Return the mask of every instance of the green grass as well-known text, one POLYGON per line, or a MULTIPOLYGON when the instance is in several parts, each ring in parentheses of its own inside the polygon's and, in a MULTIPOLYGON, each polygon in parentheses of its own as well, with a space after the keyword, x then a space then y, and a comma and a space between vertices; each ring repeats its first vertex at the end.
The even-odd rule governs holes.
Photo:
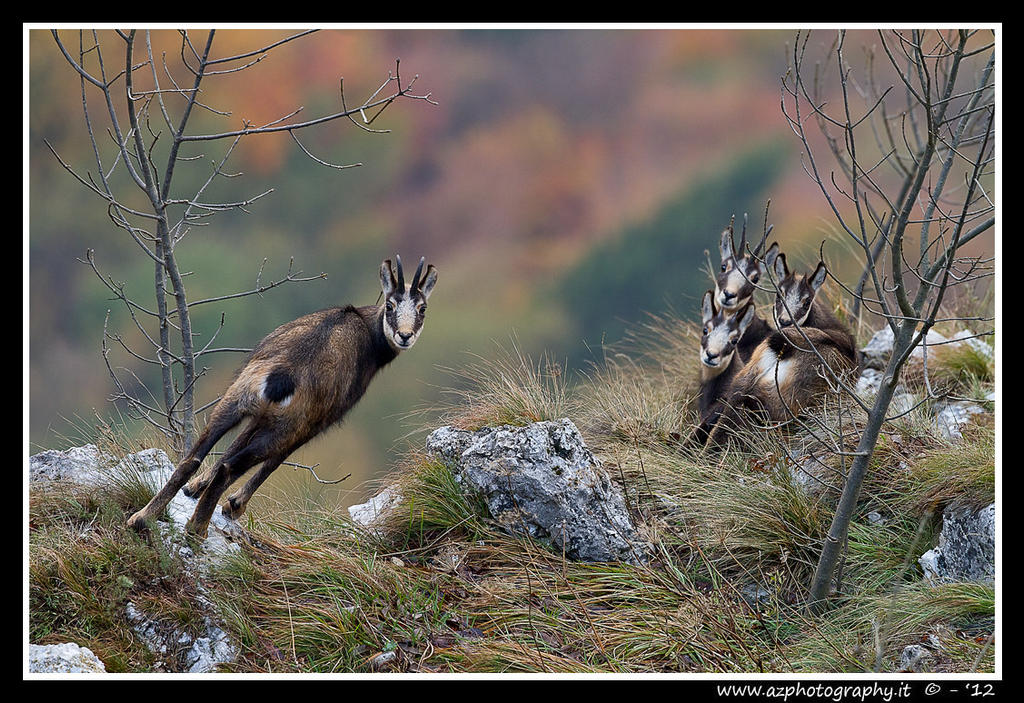
MULTIPOLYGON (((179 556, 156 540, 148 541, 124 526, 128 515, 142 505, 122 502, 124 482, 113 492, 81 490, 51 490, 33 486, 30 498, 29 569, 29 641, 42 644, 72 641, 89 648, 105 663, 107 672, 150 671, 156 661, 126 620, 125 608, 131 600, 139 609, 181 629, 199 631, 202 615, 195 605, 196 584, 179 556)), ((127 492, 145 495, 143 487, 127 492)))

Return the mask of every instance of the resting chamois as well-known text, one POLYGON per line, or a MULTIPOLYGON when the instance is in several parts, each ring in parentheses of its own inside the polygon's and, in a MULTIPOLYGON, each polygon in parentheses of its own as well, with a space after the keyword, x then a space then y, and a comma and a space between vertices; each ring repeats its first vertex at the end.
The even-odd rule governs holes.
POLYGON ((686 444, 690 446, 704 444, 722 409, 721 400, 728 391, 731 382, 743 364, 737 352, 738 342, 756 317, 753 302, 748 302, 745 307, 734 313, 715 307, 713 291, 708 290, 702 298, 702 332, 700 353, 700 394, 698 400, 699 425, 686 444))
POLYGON ((755 419, 775 423, 786 422, 828 391, 834 376, 845 378, 857 368, 857 353, 852 335, 815 296, 824 282, 827 272, 822 262, 811 276, 791 275, 786 267, 784 254, 779 254, 773 262, 779 285, 775 314, 779 327, 758 344, 749 361, 736 373, 722 402, 724 408, 708 438, 709 445, 723 443, 728 432, 755 419), (780 318, 779 307, 787 314, 780 318))
MULTIPOLYGON (((733 227, 731 221, 728 228, 722 232, 720 242, 721 266, 715 280, 714 302, 723 313, 734 314, 751 301, 758 282, 779 253, 778 242, 773 243, 765 253, 762 260, 757 259, 771 228, 767 228, 765 234, 753 251, 748 249, 746 239, 746 222, 744 222, 738 256, 733 241, 733 227)), ((771 331, 771 327, 756 312, 739 341, 737 350, 741 361, 745 363, 750 357, 756 347, 771 331)))
POLYGON ((808 275, 791 273, 788 268, 785 254, 778 254, 774 260, 774 271, 777 290, 773 314, 776 325, 780 329, 792 326, 817 329, 829 335, 835 345, 857 363, 856 343, 848 327, 837 319, 826 302, 817 297, 817 293, 827 278, 827 269, 824 262, 819 262, 814 271, 808 275))
POLYGON ((214 510, 223 492, 254 465, 263 464, 243 487, 227 499, 222 511, 234 519, 242 514, 254 492, 291 453, 341 419, 363 395, 376 373, 415 343, 422 329, 427 302, 438 277, 433 264, 424 271, 422 258, 409 287, 405 285, 401 260, 397 257, 397 280, 389 259, 379 268, 384 300, 381 305, 335 307, 312 313, 280 326, 260 341, 212 412, 208 424, 165 485, 144 508, 129 518, 128 525, 142 531, 156 517, 187 480, 186 494, 199 494, 198 504, 186 527, 189 532, 204 537, 214 510), (219 438, 246 418, 250 421, 206 475, 193 475, 219 438))

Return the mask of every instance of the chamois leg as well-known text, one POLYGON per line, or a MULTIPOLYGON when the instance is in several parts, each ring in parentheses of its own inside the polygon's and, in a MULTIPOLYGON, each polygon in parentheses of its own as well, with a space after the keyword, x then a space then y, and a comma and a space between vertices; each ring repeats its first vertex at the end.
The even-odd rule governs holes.
POLYGON ((263 464, 249 479, 241 489, 230 495, 222 507, 222 514, 231 519, 236 520, 245 512, 249 500, 262 484, 280 465, 287 458, 288 454, 280 454, 266 459, 263 464))
MULTIPOLYGON (((220 438, 238 424, 244 416, 237 411, 237 407, 232 404, 222 408, 216 408, 212 417, 203 434, 197 442, 195 447, 203 449, 199 453, 194 448, 192 454, 197 458, 196 469, 200 466, 202 461, 220 438)), ((200 494, 208 484, 213 475, 213 467, 207 471, 195 474, 185 484, 181 491, 188 497, 194 497, 200 494)))
POLYGON ((205 536, 208 523, 218 500, 226 488, 250 468, 263 459, 266 453, 264 445, 259 440, 258 432, 260 428, 254 421, 238 435, 218 461, 209 471, 210 478, 199 497, 197 507, 185 527, 189 532, 205 536))
POLYGON ((249 447, 245 447, 242 451, 227 457, 215 467, 212 478, 200 496, 195 510, 192 516, 186 524, 186 530, 195 535, 202 537, 206 536, 210 520, 221 496, 228 487, 263 458, 260 454, 249 447))
POLYGON ((721 414, 721 409, 716 409, 708 412, 685 441, 682 445, 686 448, 696 448, 706 446, 710 435, 717 423, 721 414))
POLYGON ((709 429, 706 441, 707 446, 716 447, 726 444, 730 438, 735 438, 736 432, 745 426, 750 424, 755 418, 765 416, 765 409, 760 399, 742 392, 737 392, 732 395, 729 400, 723 403, 723 407, 717 414, 717 418, 709 429))
POLYGON ((133 514, 128 521, 128 526, 139 531, 145 530, 147 523, 159 515, 181 487, 193 475, 216 442, 241 419, 232 409, 213 418, 198 438, 187 456, 180 463, 166 483, 148 503, 145 507, 133 514))

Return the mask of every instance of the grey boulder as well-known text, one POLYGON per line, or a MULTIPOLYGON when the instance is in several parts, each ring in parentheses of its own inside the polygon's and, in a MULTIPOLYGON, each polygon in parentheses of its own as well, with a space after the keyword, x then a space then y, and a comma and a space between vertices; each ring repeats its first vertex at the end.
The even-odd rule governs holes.
POLYGON ((649 558, 650 545, 639 537, 626 507, 623 494, 588 448, 575 425, 567 417, 559 420, 538 422, 522 427, 506 425, 471 432, 448 426, 440 428, 429 435, 426 442, 427 449, 448 462, 464 489, 483 498, 491 517, 511 534, 524 535, 549 544, 554 551, 574 560, 594 562, 622 561, 641 564, 649 558))

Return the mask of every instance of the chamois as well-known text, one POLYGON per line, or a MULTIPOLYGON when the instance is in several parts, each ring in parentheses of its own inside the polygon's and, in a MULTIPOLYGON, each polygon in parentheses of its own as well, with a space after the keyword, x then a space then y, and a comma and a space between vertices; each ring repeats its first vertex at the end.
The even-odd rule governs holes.
MULTIPOLYGON (((721 266, 715 280, 714 302, 724 313, 735 314, 751 301, 757 284, 767 267, 771 266, 779 252, 778 242, 774 242, 765 253, 762 261, 758 256, 772 228, 767 226, 764 236, 752 252, 746 245, 746 219, 744 221, 738 257, 733 241, 733 223, 721 233, 720 244, 721 266)), ((772 330, 767 322, 755 314, 739 341, 737 350, 741 361, 746 363, 756 347, 772 330)))
POLYGON ((832 373, 844 378, 856 369, 856 360, 836 337, 827 331, 809 327, 796 328, 791 326, 773 332, 759 344, 751 358, 735 375, 729 386, 727 395, 721 402, 723 408, 708 436, 708 445, 723 444, 729 432, 755 419, 780 424, 790 419, 829 390, 832 373), (828 372, 822 367, 827 364, 828 372))
POLYGON ((437 271, 421 259, 410 285, 405 284, 400 256, 396 257, 397 280, 390 260, 383 261, 379 270, 384 302, 379 305, 334 307, 309 314, 278 327, 258 343, 211 414, 210 421, 162 489, 143 508, 128 519, 129 527, 143 531, 187 481, 186 494, 200 496, 195 510, 186 527, 191 534, 205 536, 212 515, 223 492, 254 465, 263 464, 241 489, 229 497, 223 507, 223 513, 234 520, 242 514, 254 492, 291 453, 344 417, 364 393, 376 373, 415 343, 423 327, 427 301, 437 281, 437 271), (217 441, 245 418, 250 421, 207 473, 193 476, 217 441))
POLYGON ((789 272, 785 254, 778 254, 774 260, 774 269, 777 291, 773 313, 775 324, 780 329, 794 326, 801 329, 812 328, 820 330, 831 337, 835 346, 842 351, 856 364, 857 354, 855 341, 847 326, 838 320, 828 306, 817 294, 827 278, 827 267, 821 260, 810 275, 789 272))
POLYGON ((729 389, 730 383, 743 365, 737 352, 739 341, 756 317, 753 302, 749 301, 742 309, 733 313, 715 307, 713 291, 709 290, 704 295, 702 301, 702 332, 700 353, 700 392, 698 400, 699 425, 686 443, 690 446, 704 444, 722 409, 721 401, 729 389))
POLYGON ((816 295, 827 277, 827 269, 822 261, 809 276, 790 273, 783 253, 777 253, 772 264, 776 280, 777 292, 773 313, 778 328, 759 343, 744 367, 735 374, 722 405, 725 406, 708 438, 708 444, 720 444, 728 431, 753 418, 778 423, 787 421, 827 391, 830 384, 830 373, 842 376, 852 373, 858 362, 856 347, 852 334, 816 295))

